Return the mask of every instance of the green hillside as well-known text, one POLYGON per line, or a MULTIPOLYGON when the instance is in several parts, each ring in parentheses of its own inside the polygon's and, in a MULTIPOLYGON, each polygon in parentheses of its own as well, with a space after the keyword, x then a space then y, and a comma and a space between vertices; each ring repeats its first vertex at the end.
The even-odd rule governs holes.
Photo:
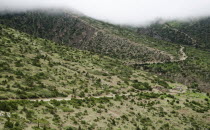
POLYGON ((162 129, 195 128, 199 129, 204 128, 209 128, 209 124, 208 120, 210 116, 209 110, 210 108, 209 104, 210 98, 204 93, 197 92, 195 88, 189 88, 181 84, 170 81, 156 76, 143 71, 133 69, 124 65, 119 61, 105 56, 97 55, 86 51, 82 51, 54 43, 44 39, 36 38, 27 34, 18 32, 13 29, 0 25, 1 58, 0 93, 2 101, 0 101, 0 111, 5 116, 0 116, 1 123, 0 129, 68 129, 119 129, 162 129), (60 97, 47 103, 49 97, 60 97), (41 98, 46 102, 40 101, 32 101, 35 98, 41 98), (68 101, 59 101, 63 97, 68 101), (20 99, 29 99, 31 100, 13 100, 20 99), (177 122, 182 122, 178 127, 177 122), (13 99, 5 101, 7 99, 13 99))
POLYGON ((88 92, 88 95, 102 95, 108 93, 112 93, 128 91, 129 86, 132 82, 133 75, 142 75, 141 79, 147 74, 140 71, 135 71, 130 67, 128 67, 118 60, 104 56, 91 53, 86 51, 82 51, 54 43, 47 40, 32 37, 32 36, 19 32, 1 25, 0 42, 1 40, 1 58, 0 62, 1 66, 1 99, 15 98, 31 98, 67 96, 71 94, 72 95, 84 97, 88 92), (75 92, 79 89, 79 93, 75 92))
POLYGON ((156 60, 159 61, 168 61, 172 58, 176 58, 176 49, 175 51, 175 55, 170 53, 161 51, 142 44, 141 42, 135 42, 128 39, 122 36, 113 35, 113 34, 103 29, 100 29, 92 25, 84 20, 78 16, 70 13, 62 12, 63 11, 53 14, 49 11, 33 11, 31 12, 10 14, 4 14, 0 15, 0 23, 16 29, 30 34, 34 36, 46 39, 51 40, 57 43, 69 45, 82 50, 86 50, 115 58, 121 59, 124 61, 152 61, 156 60))
POLYGON ((164 24, 159 24, 157 23, 145 28, 138 28, 137 32, 140 36, 143 35, 149 36, 157 39, 158 40, 162 40, 166 41, 171 42, 178 45, 185 45, 185 51, 188 56, 188 59, 184 61, 179 63, 161 64, 156 65, 144 66, 145 69, 151 72, 155 72, 157 74, 163 75, 166 77, 182 83, 187 84, 190 86, 196 86, 201 90, 206 92, 210 92, 210 62, 209 58, 210 54, 208 50, 209 50, 210 40, 208 37, 210 28, 209 23, 209 18, 202 18, 204 19, 188 21, 188 22, 171 21, 164 24))
MULTIPOLYGON (((146 46, 150 46, 152 48, 158 49, 171 54, 176 57, 180 57, 179 48, 180 50, 180 45, 184 46, 186 50, 184 50, 188 57, 186 60, 179 62, 170 62, 166 64, 138 65, 138 62, 134 67, 138 68, 142 68, 147 71, 163 76, 168 79, 168 78, 175 81, 180 82, 189 86, 195 86, 202 91, 210 92, 210 58, 209 60, 210 53, 202 48, 199 44, 196 49, 190 44, 184 43, 184 39, 179 38, 179 36, 174 34, 170 31, 165 31, 163 27, 162 31, 163 33, 172 37, 177 40, 168 40, 168 37, 160 37, 158 38, 147 33, 144 33, 150 30, 154 29, 154 33, 160 28, 156 28, 156 26, 164 26, 164 25, 155 24, 150 27, 144 28, 145 32, 143 33, 138 33, 143 29, 136 28, 119 26, 106 23, 85 17, 83 19, 93 26, 99 29, 105 30, 113 35, 116 35, 128 39, 133 42, 140 43, 146 46), (180 44, 179 41, 183 41, 180 44)), ((200 35, 199 31, 201 27, 206 29, 204 30, 210 30, 208 26, 200 26, 194 25, 191 27, 189 22, 184 23, 178 22, 169 22, 165 25, 176 28, 181 28, 188 27, 188 30, 194 31, 195 34, 200 35)), ((193 23, 198 23, 202 21, 206 21, 206 25, 208 25, 208 19, 199 20, 193 23)), ((187 39, 186 36, 181 33, 181 35, 187 39)), ((200 37, 201 40, 205 37, 200 37)), ((190 37, 189 41, 192 40, 190 37)), ((182 29, 185 30, 187 29, 182 29)))
POLYGON ((163 24, 154 24, 149 27, 145 28, 139 28, 137 33, 144 34, 157 38, 180 44, 191 45, 192 45, 196 47, 208 50, 210 49, 210 18, 206 17, 208 18, 204 18, 196 20, 196 19, 189 21, 186 22, 174 21, 167 22, 163 24))
MULTIPOLYGON (((114 25, 96 20, 84 16, 80 16, 68 12, 31 11, 29 12, 0 14, 0 130, 84 130, 88 129, 93 130, 125 130, 151 130, 191 130, 210 129, 210 60, 209 58, 210 54, 204 47, 208 44, 200 35, 196 30, 192 36, 198 41, 197 37, 201 38, 202 44, 192 43, 184 34, 184 39, 178 34, 162 31, 168 35, 172 34, 178 38, 174 40, 158 35, 154 36, 143 32, 152 28, 146 28, 142 32, 136 28, 127 27, 114 25), (179 45, 177 41, 183 41, 179 45)), ((193 32, 194 27, 170 22, 164 26, 182 29, 184 26, 193 32)))

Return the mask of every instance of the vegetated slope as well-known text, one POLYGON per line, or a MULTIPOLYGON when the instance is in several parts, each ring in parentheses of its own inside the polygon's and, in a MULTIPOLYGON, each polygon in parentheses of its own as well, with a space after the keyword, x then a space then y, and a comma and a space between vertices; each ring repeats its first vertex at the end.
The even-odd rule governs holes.
POLYGON ((148 35, 158 39, 161 39, 176 43, 180 44, 191 45, 197 47, 198 47, 209 50, 210 48, 210 18, 204 18, 197 20, 195 19, 191 21, 185 22, 173 21, 162 24, 157 24, 159 23, 154 24, 149 27, 144 28, 140 28, 138 29, 138 33, 148 35))
MULTIPOLYGON (((14 14, 5 14, 0 16, 0 23, 10 26, 22 31, 32 34, 37 37, 41 37, 45 38, 50 39, 59 43, 67 43, 67 44, 77 48, 90 51, 120 59, 128 65, 130 64, 143 63, 168 63, 171 61, 176 61, 183 57, 180 54, 180 46, 176 44, 159 39, 152 38, 146 35, 140 35, 135 32, 135 28, 127 28, 106 23, 99 21, 86 17, 80 17, 76 15, 67 13, 59 12, 61 13, 55 12, 51 13, 44 11, 35 11, 31 12, 14 14)), ((187 85, 199 84, 198 87, 205 91, 209 91, 209 84, 210 79, 209 75, 210 71, 209 62, 209 53, 198 50, 194 50, 191 48, 185 47, 185 50, 188 51, 189 59, 186 61, 182 61, 178 63, 169 63, 174 65, 164 64, 158 64, 158 69, 148 69, 160 74, 172 79, 183 83, 187 85)), ((171 34, 166 31, 166 34, 171 34)))
MULTIPOLYGON (((208 51, 205 51, 198 48, 191 47, 191 45, 187 46, 184 46, 180 48, 180 44, 175 43, 171 42, 167 42, 167 39, 164 39, 164 37, 159 37, 159 39, 153 38, 148 34, 139 34, 137 30, 139 29, 132 27, 126 27, 113 25, 95 20, 87 18, 83 18, 84 20, 89 22, 92 25, 104 30, 108 31, 113 34, 119 36, 121 36, 130 40, 138 43, 139 42, 147 45, 153 48, 159 48, 157 49, 162 50, 165 52, 169 52, 179 58, 177 58, 168 62, 165 62, 165 64, 161 64, 157 63, 158 64, 147 65, 155 62, 144 62, 149 64, 137 64, 142 62, 130 62, 131 64, 129 65, 134 65, 138 67, 136 68, 142 67, 148 71, 153 72, 160 75, 182 83, 191 86, 195 86, 199 89, 206 92, 210 92, 210 65, 209 67, 210 62, 209 57, 210 55, 208 51), (181 48, 185 50, 180 51, 181 48), (181 59, 186 59, 184 60, 179 60, 181 59), (134 64, 132 63, 136 63, 136 65, 134 64), (183 52, 185 53, 180 53, 183 52)), ((170 36, 170 33, 166 31, 165 33, 170 36)), ((149 30, 151 28, 147 27, 149 28, 145 28, 145 30, 149 30)), ((176 38, 176 35, 172 35, 176 38)), ((198 35, 200 35, 199 33, 198 31, 198 35)), ((172 27, 172 22, 171 25, 172 27)))
POLYGON ((210 92, 210 62, 209 58, 210 54, 208 51, 209 45, 210 39, 209 41, 208 34, 210 29, 209 24, 209 18, 204 19, 191 22, 183 22, 185 23, 175 21, 166 23, 164 24, 155 24, 145 28, 140 28, 138 29, 138 33, 154 37, 158 39, 175 42, 173 43, 176 44, 185 44, 185 53, 187 54, 188 58, 188 59, 182 62, 177 63, 159 64, 155 65, 155 64, 147 66, 144 66, 144 68, 151 72, 155 72, 156 73, 164 76, 171 79, 181 82, 190 86, 197 87, 201 90, 206 92, 210 92))
POLYGON ((185 51, 188 56, 187 60, 181 62, 175 63, 159 64, 155 64, 143 66, 144 70, 150 71, 151 72, 155 72, 155 73, 175 81, 180 82, 189 86, 197 88, 205 92, 210 92, 210 62, 209 58, 210 54, 208 52, 199 50, 194 48, 188 47, 186 47, 185 51))
POLYGON ((180 129, 189 128, 205 129, 209 128, 208 123, 210 116, 209 110, 210 98, 204 93, 197 92, 196 89, 187 88, 186 86, 164 79, 162 79, 154 75, 122 65, 120 61, 107 57, 93 54, 89 52, 77 50, 63 45, 59 45, 50 41, 38 38, 34 38, 27 34, 21 33, 10 28, 0 25, 0 87, 0 95, 2 100, 0 102, 0 112, 4 115, 0 117, 1 122, 0 129, 82 129, 120 129, 147 129, 180 129), (24 100, 14 100, 18 98, 24 99, 62 97, 70 96, 72 100, 64 101, 53 100, 48 102, 24 100))
POLYGON ((92 18, 83 16, 84 17, 80 17, 80 19, 87 23, 88 24, 89 24, 95 28, 99 29, 97 30, 102 30, 110 34, 111 34, 116 37, 121 37, 135 43, 139 43, 152 48, 157 49, 162 51, 162 53, 171 54, 172 54, 173 57, 174 55, 174 59, 178 59, 180 58, 179 55, 180 46, 178 46, 169 42, 161 40, 158 40, 154 38, 146 36, 147 35, 138 35, 140 34, 135 31, 137 30, 135 27, 125 26, 114 25, 109 23, 104 22, 93 19, 92 18))
POLYGON ((20 100, 21 101, 0 101, 0 110, 6 112, 5 116, 0 116, 1 123, 0 126, 1 129, 38 129, 59 129, 66 130, 73 129, 77 130, 82 129, 143 129, 191 129, 209 129, 209 107, 210 109, 209 102, 210 98, 204 94, 191 91, 186 92, 186 93, 174 95, 161 93, 147 93, 143 92, 136 95, 122 96, 117 96, 113 98, 87 98, 83 100, 73 99, 70 101, 59 101, 53 100, 49 102, 20 100), (4 105, 8 107, 1 107, 4 105))
POLYGON ((209 95, 199 92, 195 89, 169 80, 163 79, 152 74, 123 65, 121 61, 101 55, 97 55, 87 51, 82 51, 52 42, 44 39, 36 38, 30 35, 17 31, 0 24, 0 114, 0 129, 62 129, 66 130, 73 129, 208 129, 210 116, 210 100, 209 95), (16 100, 17 98, 24 99, 44 98, 59 97, 71 97, 71 100, 65 101, 53 100, 48 102, 27 100, 16 100))
POLYGON ((57 43, 63 43, 79 49, 86 50, 109 56, 120 59, 124 61, 154 61, 152 60, 161 61, 169 61, 175 57, 169 53, 148 47, 146 45, 131 41, 125 37, 113 35, 107 31, 101 30, 84 21, 78 16, 70 13, 60 12, 56 12, 50 13, 50 11, 34 11, 30 12, 12 14, 8 13, 0 15, 0 23, 16 29, 30 34, 34 36, 44 38, 53 41, 57 43))
MULTIPOLYGON (((71 96, 75 97, 80 96, 80 97, 91 96, 100 96, 119 93, 127 93, 133 87, 129 87, 138 79, 150 83, 156 79, 153 75, 149 75, 146 73, 124 65, 121 61, 100 55, 96 55, 86 51, 82 51, 68 47, 64 45, 60 45, 49 41, 38 38, 34 38, 31 36, 0 25, 0 41, 1 45, 0 52, 0 69, 1 73, 0 78, 0 85, 1 99, 15 99, 20 98, 24 99, 29 98, 63 97, 71 96)), ((138 89, 147 90, 151 90, 151 86, 147 86, 138 89)))

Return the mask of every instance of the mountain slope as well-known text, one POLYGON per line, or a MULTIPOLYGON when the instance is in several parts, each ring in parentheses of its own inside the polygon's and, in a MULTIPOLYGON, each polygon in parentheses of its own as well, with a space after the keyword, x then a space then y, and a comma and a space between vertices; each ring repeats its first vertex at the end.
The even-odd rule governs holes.
POLYGON ((77 130, 82 129, 208 129, 210 116, 210 99, 209 95, 199 92, 195 89, 169 80, 163 79, 155 75, 123 65, 121 61, 111 58, 72 48, 43 39, 34 37, 7 27, 0 24, 0 94, 1 98, 0 105, 0 129, 62 129, 66 130, 73 129, 77 130), (16 100, 26 98, 31 100, 16 100), (72 99, 70 100, 59 100, 61 99, 72 99), (43 102, 39 100, 45 98, 43 102))
POLYGON ((157 49, 152 48, 137 42, 130 41, 129 39, 119 36, 114 35, 102 29, 99 29, 91 25, 90 23, 86 22, 78 16, 70 13, 61 12, 53 13, 52 14, 48 11, 34 11, 30 12, 13 14, 4 14, 0 15, 0 23, 16 29, 30 34, 34 36, 44 38, 62 44, 66 44, 79 49, 91 51, 100 54, 109 56, 120 59, 124 61, 154 61, 152 60, 161 61, 169 61, 176 57, 169 53, 161 51, 157 49))
POLYGON ((154 24, 149 27, 145 28, 139 28, 137 33, 144 34, 151 36, 155 38, 161 39, 176 43, 181 44, 189 45, 209 50, 210 48, 210 18, 202 18, 204 19, 194 20, 186 22, 173 21, 167 22, 163 24, 154 24))
MULTIPOLYGON (((9 13, 0 15, 0 23, 1 23, 7 26, 13 27, 21 31, 31 34, 35 36, 49 39, 61 44, 66 44, 79 49, 86 50, 99 54, 109 56, 113 58, 117 58, 123 62, 122 64, 140 67, 170 79, 184 84, 190 86, 197 84, 198 88, 199 89, 206 92, 210 92, 210 78, 209 53, 198 48, 194 50, 191 46, 195 45, 190 42, 189 46, 183 46, 184 49, 181 51, 180 44, 168 42, 173 40, 166 40, 169 39, 164 37, 157 39, 148 34, 144 35, 135 32, 136 28, 123 27, 102 22, 84 16, 80 16, 67 12, 59 11, 61 12, 39 11, 32 11, 30 12, 11 14, 9 13), (149 67, 144 65, 152 64, 149 67), (180 52, 185 52, 185 56, 180 52)), ((192 41, 192 36, 189 34, 178 33, 177 35, 171 35, 171 31, 162 30, 163 33, 180 41, 192 41)), ((173 27, 172 33, 174 32, 174 28, 182 24, 176 24, 172 22, 167 24, 167 27, 173 27)), ((156 26, 163 26, 161 25, 153 25, 156 26)), ((200 36, 199 32, 196 33, 200 36)), ((149 31, 149 28, 145 29, 149 31)))
POLYGON ((143 35, 149 36, 157 39, 158 40, 164 40, 179 45, 185 45, 185 52, 189 58, 182 62, 176 63, 152 65, 143 67, 146 69, 157 74, 163 75, 165 77, 181 82, 190 86, 196 86, 201 90, 206 92, 210 92, 210 76, 209 78, 210 70, 210 65, 209 67, 210 62, 209 57, 210 55, 209 50, 210 40, 208 37, 210 28, 209 23, 209 18, 204 18, 202 19, 189 21, 187 22, 173 21, 167 22, 163 24, 156 23, 148 27, 140 28, 136 29, 140 36, 143 35))
POLYGON ((209 63, 210 65, 209 53, 192 47, 182 46, 161 40, 157 40, 148 36, 140 35, 127 28, 112 25, 98 21, 85 17, 79 17, 69 13, 53 14, 42 12, 27 12, 29 13, 9 14, 0 16, 0 28, 0 129, 33 129, 37 130, 42 129, 62 129, 66 130, 77 129, 146 129, 209 129, 210 109, 210 98, 208 94, 198 91, 202 84, 208 85, 210 76, 209 63), (135 69, 134 67, 144 68, 145 70, 157 73, 159 76, 144 71, 140 69, 135 69), (133 62, 142 64, 127 66, 124 63, 131 63, 133 62), (187 86, 174 81, 179 81, 185 84, 192 84, 187 86), (152 62, 151 66, 142 63, 152 62), (8 26, 16 28, 17 30, 8 27, 8 26))
MULTIPOLYGON (((157 80, 155 75, 151 75, 145 72, 139 70, 135 70, 131 67, 126 66, 119 60, 100 55, 97 55, 86 51, 82 51, 62 45, 57 44, 50 41, 38 38, 35 38, 27 34, 21 33, 10 28, 0 25, 0 38, 1 46, 0 50, 1 56, 0 64, 1 78, 1 99, 34 98, 57 97, 65 97, 70 95, 75 96, 80 96, 82 97, 90 95, 95 96, 102 96, 107 94, 122 93, 132 90, 131 85, 138 79, 150 83, 155 82, 152 80, 157 80), (80 93, 75 94, 78 89, 80 93)), ((151 90, 150 86, 147 87, 139 89, 146 90, 151 90)))

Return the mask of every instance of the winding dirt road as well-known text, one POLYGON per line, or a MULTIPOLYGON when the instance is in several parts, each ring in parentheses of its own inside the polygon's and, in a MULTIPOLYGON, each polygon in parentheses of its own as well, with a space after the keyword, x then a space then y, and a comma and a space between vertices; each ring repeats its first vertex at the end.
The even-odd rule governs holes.
MULTIPOLYGON (((73 98, 73 95, 69 95, 68 97, 64 97, 50 98, 46 98, 32 99, 15 99, 1 100, 0 101, 11 101, 22 100, 37 101, 43 101, 48 102, 52 100, 60 101, 64 100, 69 101, 73 99, 84 100, 86 98, 97 98, 95 99, 104 98, 114 98, 114 97, 118 96, 115 94, 111 94, 109 95, 97 96, 85 97, 83 98, 79 97, 73 98)), ((119 96, 124 96, 135 95, 138 93, 128 93, 126 94, 122 94, 118 95, 119 96)))
POLYGON ((180 59, 179 61, 183 61, 187 59, 188 57, 184 51, 185 48, 182 46, 181 45, 180 54, 181 54, 180 59))
POLYGON ((172 58, 170 59, 172 60, 166 61, 155 61, 141 62, 130 62, 125 64, 128 65, 145 65, 158 64, 171 63, 176 62, 185 61, 188 57, 184 51, 185 47, 181 46, 180 51, 179 49, 180 56, 178 60, 176 60, 172 58))
MULTIPOLYGON (((55 100, 60 101, 64 100, 68 101, 74 99, 84 100, 86 98, 75 97, 77 98, 72 98, 72 96, 67 96, 69 97, 61 98, 63 97, 59 98, 45 98, 41 99, 43 98, 39 99, 28 99, 31 101, 48 101, 55 100)), ((112 94, 112 95, 97 96, 85 97, 88 98, 97 98, 95 99, 101 98, 105 98, 103 97, 108 98, 112 98, 116 97, 116 94, 112 94)), ((135 93, 128 93, 126 94, 122 94, 118 96, 128 96, 133 94, 135 93)))
MULTIPOLYGON (((77 98, 72 98, 72 95, 67 96, 69 97, 63 97, 65 98, 60 97, 56 98, 47 98, 31 99, 12 99, 4 100, 2 101, 7 101, 22 100, 37 101, 43 101, 48 102, 52 100, 55 100, 60 101, 64 100, 68 101, 74 99, 84 100, 86 98, 75 97, 77 98)), ((156 61, 152 62, 139 63, 135 63, 131 64, 131 63, 128 65, 145 65, 161 63, 162 64, 172 62, 178 62, 186 60, 188 57, 184 51, 185 48, 182 46, 181 45, 180 52, 180 56, 179 60, 174 60, 172 59, 171 61, 161 62, 156 61)), ((108 98, 112 98, 116 97, 116 94, 112 94, 108 95, 99 96, 85 97, 88 98, 101 98, 105 97, 108 98)), ((135 94, 133 93, 129 93, 125 94, 121 94, 118 96, 127 96, 135 94)))

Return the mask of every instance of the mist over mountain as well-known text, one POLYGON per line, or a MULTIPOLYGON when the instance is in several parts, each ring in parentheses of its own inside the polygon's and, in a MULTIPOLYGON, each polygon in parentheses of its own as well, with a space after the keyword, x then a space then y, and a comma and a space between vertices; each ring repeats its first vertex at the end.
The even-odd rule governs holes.
POLYGON ((167 0, 92 0, 0 0, 0 130, 101 130, 171 130, 210 130, 210 21, 209 0, 167 0))
POLYGON ((184 0, 186 1, 178 0, 158 0, 154 1, 150 0, 114 0, 116 1, 108 0, 87 0, 89 1, 83 0, 1 0, 0 10, 1 12, 6 10, 15 11, 15 12, 28 10, 39 9, 57 8, 62 9, 73 9, 95 19, 101 20, 115 24, 132 25, 136 26, 147 25, 159 19, 168 20, 186 20, 190 18, 199 18, 203 17, 210 16, 210 12, 209 8, 210 2, 209 0, 199 0, 201 1, 193 0, 184 0))

